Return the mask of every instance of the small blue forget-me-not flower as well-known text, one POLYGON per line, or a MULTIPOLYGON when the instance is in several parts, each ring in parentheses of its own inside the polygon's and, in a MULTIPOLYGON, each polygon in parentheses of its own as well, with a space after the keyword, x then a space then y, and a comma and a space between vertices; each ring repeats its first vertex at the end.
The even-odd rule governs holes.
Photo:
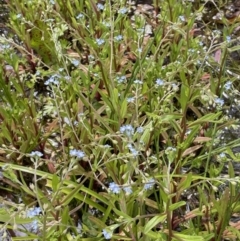
POLYGON ((74 150, 70 150, 70 156, 79 158, 80 159, 84 157, 85 155, 85 153, 84 152, 79 150, 73 149, 74 150))
POLYGON ((158 78, 156 81, 156 85, 159 86, 163 86, 164 85, 164 81, 163 80, 158 78))
POLYGON ((109 190, 115 194, 119 194, 121 190, 120 186, 117 184, 113 182, 112 182, 110 183, 109 184, 109 190))
POLYGON ((152 177, 151 179, 147 181, 144 185, 144 189, 147 190, 151 189, 154 185, 155 183, 155 181, 152 177))
POLYGON ((97 38, 96 41, 97 45, 100 46, 104 44, 105 42, 105 40, 100 38, 97 38))
POLYGON ((126 14, 128 11, 129 10, 125 7, 124 7, 120 9, 119 9, 118 13, 122 14, 126 14))
POLYGON ((129 125, 124 125, 120 127, 120 132, 123 134, 128 135, 126 136, 131 137, 134 133, 134 129, 131 125, 127 124, 129 125))
POLYGON ((32 151, 30 154, 31 157, 42 157, 43 155, 41 152, 37 151, 32 151))
POLYGON ((107 231, 108 230, 104 229, 102 230, 102 234, 103 234, 105 239, 111 239, 112 235, 112 233, 107 231))

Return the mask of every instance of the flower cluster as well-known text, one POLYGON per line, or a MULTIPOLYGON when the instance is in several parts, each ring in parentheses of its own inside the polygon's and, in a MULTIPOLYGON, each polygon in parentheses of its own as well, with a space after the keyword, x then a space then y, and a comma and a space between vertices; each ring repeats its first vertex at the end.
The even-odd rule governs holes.
POLYGON ((137 157, 139 153, 138 152, 132 145, 133 144, 128 143, 130 144, 127 145, 130 151, 134 157, 137 157))
POLYGON ((39 215, 42 211, 40 207, 36 207, 28 209, 26 213, 26 217, 31 218, 32 218, 39 215))
POLYGON ((74 149, 72 150, 70 150, 70 156, 72 157, 76 157, 80 159, 84 157, 85 155, 85 153, 83 151, 74 149))
POLYGON ((131 194, 132 192, 132 190, 130 186, 128 186, 120 187, 119 185, 114 182, 110 182, 112 183, 109 183, 109 189, 112 193, 117 194, 119 194, 121 190, 121 188, 125 191, 126 194, 131 194))
POLYGON ((133 129, 132 125, 124 125, 120 127, 120 133, 124 134, 129 137, 131 137, 134 133, 134 127, 133 129))
POLYGON ((128 99, 127 97, 127 102, 130 103, 134 103, 135 99, 135 97, 129 97, 128 99))
POLYGON ((113 182, 112 181, 109 185, 109 190, 115 194, 119 194, 121 189, 119 185, 113 182))
POLYGON ((144 185, 144 189, 147 190, 151 189, 154 185, 155 183, 155 181, 152 177, 151 179, 147 181, 144 185))
POLYGON ((142 81, 137 79, 137 80, 134 81, 134 84, 140 84, 140 85, 144 83, 142 81))
POLYGON ((117 41, 121 41, 123 38, 123 36, 122 35, 118 35, 113 38, 117 41))
POLYGON ((47 85, 53 84, 58 85, 59 84, 59 80, 57 80, 61 77, 57 74, 52 75, 47 81, 46 80, 44 84, 47 85))
POLYGON ((232 82, 231 81, 227 81, 224 86, 225 91, 226 90, 230 90, 232 87, 232 82))
POLYGON ((224 100, 220 98, 216 98, 215 100, 215 104, 218 106, 222 107, 224 104, 224 100))
POLYGON ((42 153, 38 151, 32 151, 30 154, 31 157, 39 157, 39 158, 43 156, 43 153, 42 153))
POLYGON ((33 233, 37 233, 38 231, 38 220, 36 219, 34 219, 29 225, 30 232, 31 230, 33 233))
POLYGON ((105 42, 105 40, 100 38, 97 38, 96 41, 97 45, 100 46, 104 44, 105 42))
POLYGON ((118 13, 123 15, 127 13, 128 11, 129 10, 125 7, 124 7, 120 9, 119 9, 118 13))
POLYGON ((79 60, 75 59, 70 62, 76 67, 78 67, 80 62, 79 60))
POLYGON ((30 231, 34 233, 37 233, 38 231, 38 220, 34 217, 39 216, 39 215, 42 211, 40 207, 33 207, 35 208, 31 208, 27 210, 26 215, 27 218, 34 218, 34 220, 32 222, 25 225, 25 228, 30 231))
MULTIPOLYGON (((134 127, 132 125, 126 124, 128 125, 124 125, 120 127, 120 133, 124 134, 129 137, 131 137, 134 133, 134 127)), ((141 127, 137 127, 136 132, 140 134, 143 133, 144 129, 144 128, 140 126, 141 127)))
POLYGON ((119 84, 120 84, 126 81, 126 76, 120 76, 116 77, 116 79, 118 83, 119 84))

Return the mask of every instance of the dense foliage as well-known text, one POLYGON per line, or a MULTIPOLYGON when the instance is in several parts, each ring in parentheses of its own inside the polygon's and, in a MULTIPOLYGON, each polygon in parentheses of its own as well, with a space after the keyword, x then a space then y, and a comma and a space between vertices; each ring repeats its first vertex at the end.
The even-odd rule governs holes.
POLYGON ((240 158, 236 151, 239 141, 226 135, 226 130, 236 130, 238 121, 233 113, 238 105, 238 84, 240 69, 232 54, 239 50, 236 35, 238 18, 227 19, 219 9, 224 9, 226 3, 201 1, 155 0, 152 5, 139 5, 123 0, 98 2, 94 0, 18 0, 5 2, 9 13, 7 32, 0 37, 0 155, 0 189, 1 197, 0 216, 2 240, 6 240, 9 234, 13 240, 124 240, 144 241, 169 240, 185 241, 210 240, 240 240, 240 222, 234 221, 240 210, 239 191, 239 179, 235 172, 235 164, 240 158), (210 9, 213 16, 209 19, 210 9))

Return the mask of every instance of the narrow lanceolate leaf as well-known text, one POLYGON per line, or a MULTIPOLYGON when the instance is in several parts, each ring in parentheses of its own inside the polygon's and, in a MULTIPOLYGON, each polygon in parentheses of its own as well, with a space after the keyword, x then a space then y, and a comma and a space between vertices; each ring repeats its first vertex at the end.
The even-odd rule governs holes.
POLYGON ((175 203, 169 206, 169 210, 171 210, 172 211, 177 209, 182 206, 186 205, 186 202, 185 201, 181 201, 177 203, 175 203))
POLYGON ((222 120, 218 120, 219 116, 220 118, 221 112, 217 112, 219 113, 211 113, 207 114, 204 116, 191 123, 190 123, 188 127, 190 128, 198 124, 204 123, 207 122, 218 123, 222 123, 222 120))
POLYGON ((150 220, 148 222, 144 228, 143 232, 146 234, 150 231, 160 223, 164 222, 166 219, 166 215, 158 215, 154 217, 150 220))
POLYGON ((120 117, 122 120, 125 116, 127 112, 127 100, 126 99, 121 103, 120 113, 120 117))
POLYGON ((204 237, 200 236, 187 235, 179 233, 174 233, 174 235, 172 235, 178 239, 178 240, 189 241, 205 241, 204 237))

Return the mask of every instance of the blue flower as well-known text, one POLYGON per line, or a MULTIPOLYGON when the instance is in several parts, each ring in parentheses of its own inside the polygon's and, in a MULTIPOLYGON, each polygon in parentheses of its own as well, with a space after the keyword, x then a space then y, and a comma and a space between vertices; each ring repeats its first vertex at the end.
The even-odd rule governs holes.
POLYGON ((135 97, 129 97, 128 99, 127 97, 127 102, 130 103, 134 103, 135 99, 135 97))
POLYGON ((136 80, 135 79, 134 84, 140 84, 140 85, 144 83, 140 80, 136 80))
POLYGON ((37 151, 33 151, 29 154, 33 157, 42 157, 43 155, 41 152, 37 151))
POLYGON ((59 75, 56 74, 52 75, 47 81, 46 80, 44 84, 46 85, 53 84, 58 85, 59 84, 59 80, 57 80, 61 77, 59 75))
POLYGON ((26 217, 31 218, 32 218, 39 215, 42 211, 40 207, 36 207, 34 208, 28 209, 26 213, 26 217))
POLYGON ((187 129, 185 133, 185 135, 189 135, 191 133, 191 129, 187 129))
POLYGON ((178 91, 179 89, 178 85, 174 83, 170 86, 172 86, 173 91, 178 91))
POLYGON ((30 228, 33 233, 37 233, 38 231, 38 222, 36 219, 34 220, 30 223, 30 228))
POLYGON ((176 148, 172 147, 167 147, 166 150, 166 152, 169 152, 167 153, 171 152, 175 152, 176 150, 176 148))
POLYGON ((127 186, 123 187, 123 189, 124 190, 126 194, 131 194, 133 192, 131 186, 127 186))
POLYGON ((138 151, 134 148, 130 149, 130 150, 134 157, 136 157, 138 155, 138 151))
POLYGON ((126 80, 126 76, 119 76, 115 78, 118 80, 116 81, 120 84, 122 83, 126 80))
POLYGON ((72 79, 71 78, 70 76, 64 76, 64 79, 68 81, 72 79))
POLYGON ((117 184, 113 182, 109 183, 109 190, 115 194, 119 194, 121 190, 121 189, 118 184, 117 184))
POLYGON ((111 23, 109 22, 103 21, 102 24, 106 27, 108 28, 111 27, 111 23))
POLYGON ((196 50, 191 48, 187 50, 189 51, 187 52, 191 53, 195 53, 196 50))
POLYGON ((80 159, 84 157, 85 155, 85 153, 84 152, 79 150, 73 149, 74 150, 70 150, 70 156, 72 157, 76 157, 80 159))
POLYGON ((71 125, 71 121, 68 117, 64 117, 63 119, 64 123, 68 124, 66 125, 71 125))
POLYGON ((226 40, 228 44, 231 40, 231 37, 229 36, 228 37, 227 35, 226 40))
POLYGON ((227 81, 224 86, 224 87, 226 90, 230 90, 232 86, 232 82, 231 81, 227 81))
POLYGON ((76 19, 79 19, 84 17, 85 16, 81 13, 79 13, 76 17, 76 19))
POLYGON ((224 102, 224 100, 220 98, 216 98, 215 101, 216 104, 220 106, 223 106, 224 102))
POLYGON ((144 184, 144 189, 147 190, 151 189, 154 185, 155 183, 155 181, 152 177, 149 181, 144 184))
POLYGON ((17 19, 18 19, 22 18, 22 14, 18 14, 16 15, 17 19))
POLYGON ((124 125, 120 127, 120 132, 123 134, 127 135, 129 137, 133 135, 134 133, 134 128, 130 125, 124 125))
POLYGON ((108 144, 106 144, 105 143, 104 148, 110 148, 112 147, 108 144))
POLYGON ((128 11, 129 10, 125 7, 124 7, 120 9, 119 9, 118 13, 122 14, 126 14, 128 11))
POLYGON ((75 67, 79 66, 80 61, 76 59, 72 60, 71 62, 75 67))
POLYGON ((108 230, 104 229, 102 230, 102 234, 103 234, 105 239, 111 239, 112 235, 112 233, 107 231, 108 230))
POLYGON ((226 154, 224 153, 222 153, 218 156, 221 158, 225 158, 226 156, 226 154))
POLYGON ((185 17, 181 15, 180 17, 179 15, 179 19, 181 22, 185 22, 185 17))
POLYGON ((84 117, 84 113, 82 112, 78 114, 78 118, 81 119, 84 117))
POLYGON ((90 54, 89 56, 88 54, 88 59, 92 61, 96 58, 94 56, 90 54))
POLYGON ((100 46, 105 43, 105 40, 100 38, 97 38, 96 41, 97 45, 100 46))
POLYGON ((98 10, 104 10, 104 5, 100 3, 98 3, 97 6, 98 10))
POLYGON ((78 224, 76 228, 78 234, 81 234, 82 230, 82 226, 80 222, 78 222, 78 224))
POLYGON ((144 128, 140 126, 140 127, 137 128, 136 132, 141 134, 142 132, 143 134, 144 128))
POLYGON ((118 35, 113 38, 117 41, 121 41, 123 38, 123 36, 122 35, 118 35))
POLYGON ((163 86, 164 85, 164 81, 158 78, 156 81, 156 85, 159 86, 163 86))
POLYGON ((138 154, 139 154, 137 150, 132 146, 133 145, 129 143, 128 145, 127 145, 130 151, 135 158, 138 154))

